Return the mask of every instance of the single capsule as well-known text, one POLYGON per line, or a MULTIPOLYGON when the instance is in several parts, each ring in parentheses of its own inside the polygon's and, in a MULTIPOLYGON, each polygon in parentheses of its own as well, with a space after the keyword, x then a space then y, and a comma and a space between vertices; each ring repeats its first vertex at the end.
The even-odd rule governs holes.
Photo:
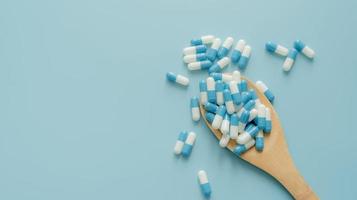
POLYGON ((222 123, 223 119, 223 117, 224 117, 226 113, 226 110, 225 105, 224 107, 223 105, 219 107, 215 116, 212 123, 212 127, 215 129, 219 129, 222 123))
POLYGON ((212 113, 216 113, 218 109, 218 106, 215 104, 208 102, 207 101, 204 105, 205 110, 212 113))
POLYGON ((183 59, 185 63, 191 63, 195 62, 204 61, 208 59, 205 53, 198 53, 200 54, 195 54, 185 55, 183 59))
POLYGON ((179 75, 177 75, 172 72, 168 72, 166 75, 167 80, 171 81, 169 82, 174 82, 184 86, 188 86, 189 82, 189 79, 187 77, 177 74, 179 75))
POLYGON ((297 56, 297 52, 298 53, 295 49, 291 49, 288 54, 288 55, 283 64, 283 70, 287 72, 290 71, 294 63, 297 56))
POLYGON ((215 38, 213 35, 207 35, 203 36, 197 39, 192 39, 191 41, 191 45, 195 46, 204 44, 208 44, 212 43, 215 38))
POLYGON ((198 97, 192 97, 190 103, 191 110, 192 120, 195 121, 199 121, 200 118, 199 103, 198 97))
POLYGON ((229 134, 230 122, 230 118, 228 114, 225 114, 225 115, 220 128, 221 132, 225 135, 228 135, 229 134))
POLYGON ((250 100, 252 99, 252 94, 250 92, 244 91, 246 92, 242 92, 241 95, 242 103, 245 104, 250 100))
POLYGON ((201 104, 205 104, 208 100, 207 93, 207 84, 205 80, 201 80, 199 83, 200 95, 200 100, 201 104))
POLYGON ((229 84, 230 92, 231 90, 232 97, 234 104, 239 105, 241 104, 241 96, 239 92, 238 86, 236 81, 231 81, 229 84))
POLYGON ((193 62, 188 64, 188 69, 192 71, 197 70, 203 70, 208 69, 212 66, 212 62, 208 60, 204 60, 204 61, 193 62))
POLYGON ((215 114, 208 112, 206 112, 205 116, 207 121, 211 124, 212 124, 215 114))
POLYGON ((247 81, 246 80, 242 80, 239 84, 239 86, 238 84, 240 92, 244 92, 248 91, 247 81))
POLYGON ((239 60, 246 44, 245 40, 239 40, 236 45, 233 51, 232 52, 231 59, 234 64, 238 63, 239 60))
POLYGON ((232 75, 221 73, 217 73, 213 72, 215 73, 210 73, 210 76, 214 78, 214 80, 221 80, 226 83, 232 81, 232 77, 233 79, 232 75))
POLYGON ((258 128, 262 130, 263 128, 264 130, 265 124, 266 119, 265 121, 266 109, 265 107, 262 103, 258 108, 258 113, 257 124, 258 128))
POLYGON ((234 40, 232 37, 227 37, 220 48, 219 47, 217 55, 219 59, 220 59, 226 56, 227 54, 228 56, 228 53, 233 44, 234 40))
POLYGON ((256 85, 260 91, 264 93, 264 94, 270 102, 273 102, 275 97, 274 95, 268 87, 261 81, 258 81, 257 80, 256 85))
POLYGON ((256 142, 255 147, 257 151, 263 151, 264 147, 264 136, 262 131, 260 130, 257 135, 256 138, 256 142))
POLYGON ((225 89, 223 93, 225 105, 227 110, 228 115, 229 114, 233 114, 235 112, 235 108, 232 98, 231 92, 227 89, 225 89))
POLYGON ((210 197, 212 192, 210 184, 208 180, 206 172, 204 170, 200 170, 198 173, 198 177, 199 181, 202 194, 207 198, 209 198, 210 197))
POLYGON ((248 45, 247 44, 244 48, 244 49, 238 63, 239 68, 241 69, 245 69, 248 63, 251 53, 251 47, 248 45))
POLYGON ((184 157, 188 157, 191 154, 194 143, 196 139, 196 134, 194 132, 190 132, 188 135, 182 150, 182 154, 184 157))
POLYGON ((230 64, 230 59, 228 57, 225 57, 221 58, 221 59, 216 62, 218 63, 213 64, 209 69, 209 73, 218 72, 222 71, 224 68, 230 64))
POLYGON ((186 55, 190 55, 194 54, 205 53, 206 51, 206 46, 204 45, 200 45, 196 46, 193 46, 187 47, 183 49, 183 54, 186 55))
POLYGON ((271 115, 271 110, 268 108, 266 108, 265 119, 266 119, 265 123, 264 132, 266 133, 270 133, 272 128, 271 115))
POLYGON ((222 134, 221 139, 220 138, 219 143, 220 147, 224 148, 227 147, 228 144, 230 140, 230 135, 228 134, 222 134))
POLYGON ((239 135, 237 139, 237 143, 240 144, 245 144, 252 139, 255 138, 259 131, 259 128, 255 126, 249 129, 249 127, 244 133, 239 135))
POLYGON ((174 149, 174 153, 177 155, 181 154, 183 147, 188 135, 188 132, 186 131, 181 131, 176 142, 174 149))
POLYGON ((221 39, 217 38, 215 38, 210 48, 208 49, 207 50, 206 55, 209 60, 213 62, 216 59, 218 50, 221 45, 222 42, 221 39))
POLYGON ((281 45, 274 43, 270 41, 265 44, 266 51, 267 50, 269 52, 277 54, 281 56, 287 56, 289 51, 287 48, 281 45))
POLYGON ((314 50, 309 47, 306 45, 300 40, 296 40, 294 43, 294 48, 299 52, 300 52, 309 58, 312 59, 314 58, 315 54, 314 50))
POLYGON ((239 85, 241 82, 241 75, 239 71, 236 70, 232 72, 232 80, 238 83, 239 85))
POLYGON ((222 81, 218 80, 217 80, 215 85, 216 93, 216 101, 218 105, 223 105, 224 103, 223 93, 224 87, 224 83, 222 81))
POLYGON ((238 135, 238 129, 239 119, 237 115, 236 114, 232 114, 231 116, 230 127, 230 138, 233 139, 237 139, 238 135))
POLYGON ((212 103, 216 103, 216 99, 215 86, 215 82, 213 78, 212 77, 208 77, 206 80, 207 84, 207 91, 208 101, 212 103))
POLYGON ((245 144, 241 145, 237 145, 234 150, 233 152, 237 155, 239 156, 255 145, 255 140, 253 139, 249 141, 245 144))

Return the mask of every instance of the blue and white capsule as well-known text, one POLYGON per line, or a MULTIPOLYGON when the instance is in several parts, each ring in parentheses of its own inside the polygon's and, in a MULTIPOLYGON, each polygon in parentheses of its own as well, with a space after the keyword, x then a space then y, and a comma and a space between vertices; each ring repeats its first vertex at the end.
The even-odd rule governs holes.
POLYGON ((230 120, 230 138, 236 140, 238 136, 238 131, 239 119, 237 115, 236 114, 232 114, 230 120))
POLYGON ((204 60, 204 61, 193 62, 188 64, 187 67, 188 65, 188 69, 192 71, 197 70, 204 70, 208 69, 212 66, 212 62, 208 60, 204 60))
POLYGON ((270 133, 272 128, 271 114, 271 110, 268 108, 266 108, 265 119, 266 119, 265 123, 266 123, 264 128, 264 132, 266 133, 270 133))
POLYGON ((225 89, 223 93, 225 105, 227 110, 228 115, 229 114, 233 114, 235 112, 235 108, 232 97, 230 90, 226 89, 225 89))
POLYGON ((274 53, 281 56, 287 56, 289 51, 288 48, 287 48, 283 46, 270 41, 265 44, 266 51, 267 50, 269 52, 274 53))
POLYGON ((287 57, 284 62, 283 65, 283 70, 287 72, 290 71, 294 63, 298 53, 295 49, 290 49, 290 50, 287 57))
POLYGON ((205 53, 207 49, 205 45, 199 45, 197 46, 193 46, 187 47, 183 49, 183 54, 186 55, 190 55, 194 54, 205 53))
POLYGON ((236 45, 233 51, 232 52, 231 57, 232 63, 237 64, 241 56, 243 51, 246 44, 245 40, 239 40, 236 45))
POLYGON ((224 148, 227 147, 228 144, 230 140, 230 135, 228 134, 222 134, 221 139, 220 137, 219 143, 220 147, 224 148))
POLYGON ((216 97, 215 86, 215 82, 213 78, 212 77, 208 77, 206 80, 207 84, 207 91, 208 101, 212 103, 216 103, 216 97))
POLYGON ((264 93, 264 94, 270 102, 273 102, 275 98, 275 97, 271 90, 261 81, 257 81, 256 84, 257 88, 262 92, 264 93))
POLYGON ((264 147, 264 135, 262 130, 260 130, 257 135, 255 141, 256 139, 256 142, 255 147, 257 151, 263 151, 264 147))
POLYGON ((216 93, 216 103, 219 105, 223 105, 224 103, 223 91, 224 89, 224 84, 221 80, 217 80, 215 85, 216 93))
POLYGON ((197 39, 192 39, 191 41, 191 45, 195 46, 200 45, 207 44, 211 44, 215 38, 213 35, 207 35, 203 36, 197 39))
POLYGON ((212 113, 217 113, 218 107, 217 105, 209 102, 206 102, 204 105, 205 110, 212 113))
POLYGON ((214 78, 214 80, 222 80, 223 82, 227 83, 231 81, 232 81, 233 77, 233 76, 229 74, 219 73, 213 72, 215 73, 210 73, 210 76, 214 78))
POLYGON ((251 54, 251 47, 248 45, 246 45, 243 50, 242 54, 239 60, 238 65, 240 69, 244 69, 246 68, 250 58, 251 54))
POLYGON ((228 55, 229 51, 233 44, 234 40, 232 37, 227 37, 220 48, 219 47, 217 55, 219 59, 220 59, 228 55))
POLYGON ((223 119, 224 115, 225 117, 226 111, 226 107, 222 105, 222 106, 219 107, 215 116, 213 120, 212 125, 213 129, 219 129, 222 123, 223 119))
POLYGON ((194 54, 186 55, 183 57, 183 61, 186 63, 192 63, 202 61, 204 61, 208 59, 205 53, 200 53, 198 54, 194 54))
POLYGON ((190 102, 191 112, 192 120, 195 121, 199 121, 200 118, 199 103, 198 97, 192 97, 190 102))
POLYGON ((237 82, 235 81, 231 81, 229 84, 229 86, 231 93, 234 104, 238 106, 239 105, 241 104, 241 96, 239 91, 237 82))
POLYGON ((209 68, 209 73, 217 72, 221 72, 224 68, 230 64, 230 59, 228 57, 224 57, 222 58, 214 64, 209 68))
POLYGON ((238 144, 245 144, 252 139, 255 138, 259 131, 259 128, 255 126, 253 127, 249 129, 248 129, 238 136, 237 141, 238 144))
POLYGON ((306 45, 300 40, 296 40, 294 43, 294 47, 297 51, 302 53, 303 54, 307 57, 311 59, 313 59, 315 56, 315 51, 306 45))
POLYGON ((211 125, 215 116, 215 114, 208 112, 206 112, 205 116, 207 121, 208 121, 211 125))
POLYGON ((262 130, 265 128, 266 121, 265 116, 266 118, 266 109, 264 105, 262 104, 260 105, 259 105, 258 109, 258 113, 257 124, 258 128, 262 130))
POLYGON ((201 190, 202 194, 207 198, 210 198, 212 192, 210 184, 208 180, 207 174, 204 170, 200 170, 198 173, 198 177, 201 190))
POLYGON ((173 82, 179 84, 183 86, 188 86, 189 84, 189 79, 186 77, 182 75, 173 73, 174 72, 168 72, 166 75, 167 80, 171 82, 173 82))
POLYGON ((174 152, 176 155, 180 155, 182 151, 184 144, 188 136, 188 132, 186 131, 181 131, 179 135, 174 148, 174 152))
POLYGON ((207 84, 205 80, 201 80, 199 83, 200 96, 200 100, 201 104, 205 104, 208 100, 207 93, 207 84))
POLYGON ((220 130, 224 135, 228 135, 229 134, 230 122, 230 118, 228 114, 225 114, 224 118, 221 125, 220 130))
POLYGON ((189 157, 190 153, 191 154, 193 146, 195 142, 196 138, 196 134, 194 132, 190 132, 188 135, 183 147, 182 151, 182 155, 185 157, 189 157))
POLYGON ((222 42, 220 38, 215 38, 210 48, 208 49, 207 50, 206 54, 208 59, 212 61, 212 63, 215 59, 216 61, 217 55, 218 50, 221 45, 222 42))
POLYGON ((255 145, 255 140, 253 139, 249 141, 245 144, 241 145, 237 145, 233 151, 235 154, 239 156, 251 148, 255 145))

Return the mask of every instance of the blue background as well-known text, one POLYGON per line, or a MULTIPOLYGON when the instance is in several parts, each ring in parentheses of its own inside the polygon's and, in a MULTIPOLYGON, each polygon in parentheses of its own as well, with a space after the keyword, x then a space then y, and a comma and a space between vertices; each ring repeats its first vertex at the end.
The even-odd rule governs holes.
MULTIPOLYGON (((305 179, 322 199, 357 199, 357 191, 354 185, 357 178, 356 133, 355 135, 357 70, 356 41, 357 1, 294 1, 274 0, 269 2, 226 0, 169 1, 163 0, 144 1, 130 0, 74 1, 70 0, 56 1, 35 0, 29 1, 1 0, 0 7, 0 199, 44 199, 151 199, 160 200, 203 199, 197 183, 196 174, 200 168, 207 171, 213 190, 212 199, 290 199, 290 195, 274 179, 236 157, 228 151, 219 148, 218 143, 202 121, 196 124, 190 120, 189 98, 198 93, 198 81, 206 76, 205 72, 189 72, 182 62, 182 49, 188 45, 190 39, 207 34, 213 34, 222 38, 232 36, 236 39, 244 38, 253 48, 251 60, 244 74, 253 80, 264 80, 277 97, 274 105, 281 119, 292 156, 305 179), (264 43, 270 39, 291 48, 294 40, 300 38, 316 51, 317 55, 313 63, 300 54, 290 74, 283 74, 281 67, 284 59, 267 53, 264 49, 264 43), (173 156, 173 147, 180 130, 193 130, 199 135, 190 159, 186 160, 173 156), (168 70, 190 76, 191 85, 186 89, 167 82, 164 75, 168 70)), ((236 66, 231 66, 225 71, 232 71, 236 66)))

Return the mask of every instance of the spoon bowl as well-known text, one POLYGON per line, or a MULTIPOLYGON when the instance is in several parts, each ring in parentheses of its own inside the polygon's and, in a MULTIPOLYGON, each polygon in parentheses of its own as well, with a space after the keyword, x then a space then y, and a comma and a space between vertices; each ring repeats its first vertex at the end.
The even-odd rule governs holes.
MULTIPOLYGON (((264 135, 264 151, 259 152, 252 148, 248 150, 240 156, 242 159, 261 169, 272 176, 282 184, 288 191, 294 199, 301 200, 315 200, 319 199, 317 196, 304 180, 296 168, 290 155, 288 149, 283 130, 280 123, 278 116, 272 105, 262 92, 257 88, 255 84, 243 76, 242 78, 248 82, 248 87, 255 90, 260 101, 263 104, 271 110, 271 114, 272 128, 270 133, 264 135)), ((219 139, 222 137, 222 133, 218 130, 213 129, 210 123, 203 117, 205 122, 214 135, 219 139)), ((236 141, 231 139, 226 147, 232 152, 237 145, 236 141)), ((202 116, 205 116, 206 112, 201 103, 200 105, 200 111, 202 116)))

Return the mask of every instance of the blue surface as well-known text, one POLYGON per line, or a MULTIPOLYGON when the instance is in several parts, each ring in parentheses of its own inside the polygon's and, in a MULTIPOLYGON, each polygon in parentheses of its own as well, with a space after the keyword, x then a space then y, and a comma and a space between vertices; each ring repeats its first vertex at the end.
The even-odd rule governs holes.
MULTIPOLYGON (((357 30, 355 26, 357 1, 286 1, 280 0, 266 2, 227 0, 223 1, 203 0, 158 1, 116 0, 90 1, 1 0, 0 5, 0 159, 0 200, 30 200, 127 199, 184 200, 203 199, 197 179, 198 169, 206 169, 213 191, 211 199, 290 199, 289 194, 274 179, 219 147, 218 143, 201 120, 197 125, 191 121, 189 101, 190 97, 198 94, 198 82, 207 72, 189 72, 182 62, 182 50, 192 39, 207 34, 215 34, 223 39, 230 35, 236 39, 243 38, 252 46, 252 57, 244 74, 254 80, 262 79, 277 97, 274 103, 283 125, 291 153, 301 173, 322 199, 356 199, 355 181, 357 177, 356 134, 355 124, 356 116, 357 57, 355 52, 357 30), (300 39, 317 52, 314 62, 299 54, 290 73, 285 75, 282 70, 283 58, 272 55, 264 49, 265 42, 272 40, 291 48, 295 39, 300 39), (173 148, 180 130, 192 130, 197 132, 197 142, 190 157, 186 159, 174 156, 173 148), (188 88, 180 87, 165 80, 165 75, 167 71, 188 75, 192 82, 188 88)), ((225 71, 232 71, 237 66, 230 66, 225 71)))

